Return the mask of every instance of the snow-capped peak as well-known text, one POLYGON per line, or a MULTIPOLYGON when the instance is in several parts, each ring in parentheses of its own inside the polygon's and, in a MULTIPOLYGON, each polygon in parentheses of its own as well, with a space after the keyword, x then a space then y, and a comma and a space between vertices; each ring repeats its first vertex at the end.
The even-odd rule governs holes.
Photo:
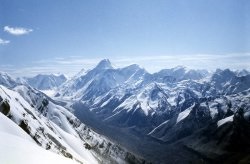
POLYGON ((95 68, 95 69, 99 69, 97 70, 102 69, 112 69, 113 68, 111 63, 109 59, 104 59, 100 61, 95 68))
POLYGON ((59 86, 67 80, 66 76, 62 74, 39 74, 34 77, 29 78, 25 78, 28 84, 31 86, 40 90, 46 90, 53 89, 59 86))
POLYGON ((187 70, 187 68, 183 66, 179 66, 181 65, 177 66, 171 69, 174 71, 183 70, 183 71, 187 70))
POLYGON ((0 72, 0 84, 8 87, 14 87, 12 86, 16 85, 16 83, 14 79, 14 78, 11 77, 8 73, 4 72, 0 72))

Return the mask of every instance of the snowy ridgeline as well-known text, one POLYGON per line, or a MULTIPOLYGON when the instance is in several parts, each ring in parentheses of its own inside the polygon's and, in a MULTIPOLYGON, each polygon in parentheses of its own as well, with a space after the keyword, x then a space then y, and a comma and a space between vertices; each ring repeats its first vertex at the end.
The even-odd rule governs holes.
POLYGON ((64 108, 50 101, 40 92, 29 87, 22 85, 17 86, 11 90, 5 87, 0 85, 0 134, 1 138, 0 145, 0 156, 1 162, 8 163, 58 163, 89 163, 93 164, 103 162, 126 163, 125 159, 128 154, 125 150, 114 144, 107 139, 100 135, 99 135, 80 122, 74 115, 64 108))
POLYGON ((27 84, 31 86, 40 90, 50 90, 54 89, 58 87, 67 80, 67 77, 65 75, 61 74, 51 74, 47 75, 43 74, 39 74, 34 77, 27 77, 17 78, 17 82, 18 82, 22 84, 27 84))
MULTIPOLYGON (((245 70, 241 71, 221 70, 219 69, 212 73, 205 70, 189 70, 183 67, 178 67, 170 69, 165 69, 153 74, 148 73, 146 70, 134 64, 123 68, 114 68, 108 59, 104 59, 96 67, 91 70, 81 72, 58 87, 54 92, 54 99, 66 102, 68 106, 81 103, 93 112, 98 115, 106 122, 110 122, 113 124, 131 124, 137 126, 141 122, 136 123, 136 119, 144 120, 141 126, 150 126, 150 128, 155 128, 169 119, 174 118, 177 114, 176 123, 178 123, 185 119, 195 107, 206 108, 211 118, 217 120, 224 119, 228 112, 231 113, 228 117, 235 113, 238 108, 236 99, 242 100, 241 104, 247 103, 248 92, 250 88, 250 73, 245 70), (131 115, 135 115, 135 119, 131 121, 131 115), (247 92, 246 94, 236 95, 242 92, 247 92), (228 106, 233 107, 229 109, 228 106)), ((225 119, 225 121, 230 121, 230 119, 225 119)), ((50 91, 49 95, 53 95, 50 91)))

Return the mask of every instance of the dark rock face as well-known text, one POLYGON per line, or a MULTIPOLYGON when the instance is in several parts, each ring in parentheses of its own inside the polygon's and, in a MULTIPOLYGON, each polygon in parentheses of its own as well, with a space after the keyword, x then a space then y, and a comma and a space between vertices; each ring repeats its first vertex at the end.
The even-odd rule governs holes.
POLYGON ((232 133, 229 144, 227 148, 228 150, 233 151, 246 151, 250 152, 250 139, 249 141, 250 135, 250 125, 249 120, 246 120, 244 116, 244 110, 241 108, 235 113, 233 121, 233 126, 232 133))
POLYGON ((205 157, 212 163, 238 163, 242 162, 247 164, 249 161, 250 147, 249 149, 250 143, 249 139, 250 135, 250 125, 248 121, 244 117, 244 111, 240 107, 234 115, 232 122, 228 122, 218 127, 216 123, 212 122, 205 127, 197 131, 193 134, 183 140, 182 144, 191 151, 192 151, 205 157))
POLYGON ((0 96, 0 112, 4 114, 4 115, 8 115, 10 111, 10 106, 8 102, 3 100, 0 96))
POLYGON ((28 134, 30 134, 30 126, 29 128, 28 124, 26 120, 22 120, 19 126, 28 134))

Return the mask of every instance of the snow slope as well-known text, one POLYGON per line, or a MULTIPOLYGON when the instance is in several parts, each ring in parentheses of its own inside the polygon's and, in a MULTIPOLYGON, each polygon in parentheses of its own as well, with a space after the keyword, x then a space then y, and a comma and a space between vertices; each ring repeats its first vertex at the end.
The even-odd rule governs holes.
MULTIPOLYGON (((23 139, 28 141, 32 143, 35 143, 33 139, 26 133, 21 129, 12 121, 1 113, 0 114, 0 132, 3 133, 7 133, 7 134, 15 136, 23 139)), ((5 138, 0 138, 3 139, 5 138)))
MULTIPOLYGON (((42 103, 44 112, 47 110, 45 115, 41 115, 39 109, 34 108, 18 93, 14 91, 8 89, 3 86, 0 86, 0 95, 4 102, 8 103, 10 107, 10 111, 6 115, 18 125, 23 128, 24 131, 31 136, 36 143, 41 146, 54 152, 76 160, 77 161, 81 161, 87 163, 99 163, 96 159, 83 145, 84 141, 81 141, 75 130, 73 128, 68 121, 66 117, 70 118, 71 114, 64 108, 54 104, 51 102, 47 102, 47 104, 42 103), (63 138, 61 134, 65 134, 65 133, 69 136, 77 138, 82 144, 77 145, 73 143, 68 143, 60 138, 63 138), (79 156, 79 151, 81 153, 79 156), (86 153, 88 155, 83 155, 86 153), (59 125, 57 126, 53 124, 59 125), (65 131, 64 133, 61 131, 65 131), (57 132, 60 131, 61 133, 57 132)), ((29 90, 23 86, 23 93, 29 90)), ((9 126, 4 126, 0 129, 7 128, 9 126)))
POLYGON ((50 164, 58 163, 63 164, 75 164, 78 163, 70 159, 63 157, 51 152, 47 151, 44 149, 29 141, 15 135, 10 134, 8 133, 0 132, 0 159, 1 163, 6 164, 35 164, 33 163, 40 164, 45 164, 43 163, 50 164))
POLYGON ((191 111, 194 106, 194 105, 189 108, 180 113, 179 113, 176 123, 177 123, 184 119, 189 115, 191 111))
POLYGON ((0 114, 0 159, 1 163, 12 164, 35 164, 33 163, 41 164, 48 163, 48 164, 52 163, 71 164, 76 163, 71 160, 48 151, 38 146, 34 140, 18 126, 12 121, 1 113, 0 114))

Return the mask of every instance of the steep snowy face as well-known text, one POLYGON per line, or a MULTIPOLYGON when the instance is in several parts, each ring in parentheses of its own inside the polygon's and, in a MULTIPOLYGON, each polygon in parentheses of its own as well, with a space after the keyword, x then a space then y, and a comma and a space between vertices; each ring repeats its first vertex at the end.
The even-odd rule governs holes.
POLYGON ((169 109, 171 109, 171 105, 169 104, 167 100, 169 97, 167 91, 162 88, 161 88, 160 84, 152 83, 141 89, 137 91, 137 94, 131 94, 130 98, 126 100, 120 105, 117 107, 120 109, 128 109, 128 111, 132 109, 135 104, 138 103, 138 105, 145 115, 146 116, 155 114, 155 112, 163 112, 169 109))
POLYGON ((100 61, 95 68, 96 70, 111 69, 113 68, 110 61, 108 60, 110 59, 104 59, 100 61))
POLYGON ((2 163, 21 163, 25 164, 44 163, 49 163, 58 162, 62 164, 70 164, 70 163, 74 164, 78 163, 68 158, 65 158, 54 153, 48 151, 38 146, 31 136, 29 135, 21 128, 7 117, 3 115, 5 114, 0 113, 0 139, 1 137, 0 144, 0 158, 2 163), (20 153, 22 153, 21 157, 20 153))
POLYGON ((44 75, 40 74, 36 76, 31 78, 25 78, 23 79, 27 82, 26 83, 35 88, 39 90, 49 90, 54 89, 58 87, 67 80, 66 76, 62 74, 60 75, 52 74, 48 75, 44 75))
MULTIPOLYGON (((95 86, 96 80, 94 79, 100 79, 103 77, 104 79, 104 76, 100 76, 106 72, 106 71, 111 70, 113 69, 109 60, 106 59, 99 62, 97 66, 93 69, 88 71, 81 71, 75 76, 70 80, 66 82, 63 86, 61 86, 59 93, 55 96, 60 96, 67 97, 67 96, 80 98, 75 95, 79 95, 80 94, 87 89, 89 85, 92 86, 92 85, 95 86), (77 93, 78 92, 80 93, 77 93)), ((104 85, 104 89, 105 91, 105 87, 104 85)))
POLYGON ((4 72, 0 72, 0 85, 3 85, 7 87, 12 87, 16 85, 17 85, 16 81, 9 75, 8 74, 4 72))
MULTIPOLYGON (((68 121, 76 119, 72 114, 62 107, 58 106, 47 100, 42 102, 42 106, 38 108, 35 107, 28 102, 18 93, 14 91, 8 89, 0 85, 1 107, 1 112, 8 117, 33 139, 34 142, 40 146, 46 149, 77 161, 98 163, 96 158, 92 155, 90 151, 86 150, 83 145, 85 143, 78 136, 76 131, 73 127, 73 125, 68 121), (77 143, 79 146, 75 147, 77 143)), ((29 89, 24 86, 18 88, 27 98, 27 100, 33 100, 33 96, 31 93, 29 96, 29 89)))
POLYGON ((241 76, 237 76, 238 73, 236 72, 231 71, 228 69, 224 70, 217 70, 211 77, 210 81, 208 81, 207 86, 207 90, 206 92, 215 96, 215 95, 222 94, 226 94, 228 95, 241 92, 248 89, 250 86, 249 80, 250 76, 250 75, 241 76))
POLYGON ((132 65, 124 68, 118 69, 113 68, 109 60, 103 60, 93 69, 85 72, 84 74, 80 75, 75 75, 74 80, 70 80, 60 87, 58 92, 57 97, 76 99, 88 100, 96 98, 119 86, 124 85, 135 85, 139 80, 143 81, 143 76, 144 76, 148 73, 143 69, 141 68, 137 65, 132 65))
MULTIPOLYGON (((161 88, 161 84, 151 83, 146 86, 142 88, 135 88, 129 89, 125 87, 123 88, 117 88, 113 89, 106 94, 101 96, 94 100, 93 99, 92 105, 89 106, 92 111, 105 120, 105 122, 112 124, 120 125, 125 127, 135 125, 140 125, 140 127, 144 127, 151 126, 160 122, 164 120, 166 115, 171 111, 172 107, 168 101, 169 95, 168 90, 161 88)), ((81 103, 89 103, 88 101, 81 103)))
MULTIPOLYGON (((32 149, 38 149, 32 153, 40 153, 46 155, 42 161, 46 161, 50 159, 57 159, 63 163, 75 163, 91 163, 96 164, 100 162, 113 163, 127 163, 126 160, 140 159, 116 145, 104 137, 96 133, 83 124, 71 113, 66 109, 50 101, 50 99, 42 93, 30 87, 24 85, 20 85, 11 90, 3 86, 0 86, 0 115, 1 119, 0 132, 0 137, 5 137, 8 135, 13 135, 13 137, 8 137, 9 141, 13 138, 15 144, 19 140, 26 143, 32 149), (64 159, 55 155, 45 152, 45 149, 73 160, 64 159), (36 145, 41 146, 44 150, 36 148, 36 145)), ((35 161, 27 155, 20 162, 24 162, 35 161)), ((9 160, 9 156, 2 158, 1 156, 1 161, 9 160)), ((17 149, 23 150, 19 146, 17 149)), ((1 141, 0 145, 4 145, 1 141)), ((9 146, 5 146, 5 148, 9 148, 9 146)), ((2 141, 5 138, 1 138, 2 141)), ((13 153, 14 156, 17 153, 13 153)), ((34 154, 36 157, 38 154, 34 154)), ((1 147, 0 152, 2 152, 1 147)))
POLYGON ((228 69, 224 70, 216 70, 216 71, 211 78, 211 82, 213 83, 214 87, 221 90, 221 88, 222 90, 224 86, 227 85, 228 81, 229 83, 231 79, 237 76, 233 73, 235 72, 233 72, 228 69))
POLYGON ((120 82, 122 86, 122 82, 126 83, 128 85, 136 85, 134 84, 139 82, 137 81, 143 81, 145 77, 146 76, 148 75, 147 71, 139 66, 139 65, 134 64, 129 66, 119 69, 118 73, 119 71, 120 76, 123 76, 125 80, 120 82))

